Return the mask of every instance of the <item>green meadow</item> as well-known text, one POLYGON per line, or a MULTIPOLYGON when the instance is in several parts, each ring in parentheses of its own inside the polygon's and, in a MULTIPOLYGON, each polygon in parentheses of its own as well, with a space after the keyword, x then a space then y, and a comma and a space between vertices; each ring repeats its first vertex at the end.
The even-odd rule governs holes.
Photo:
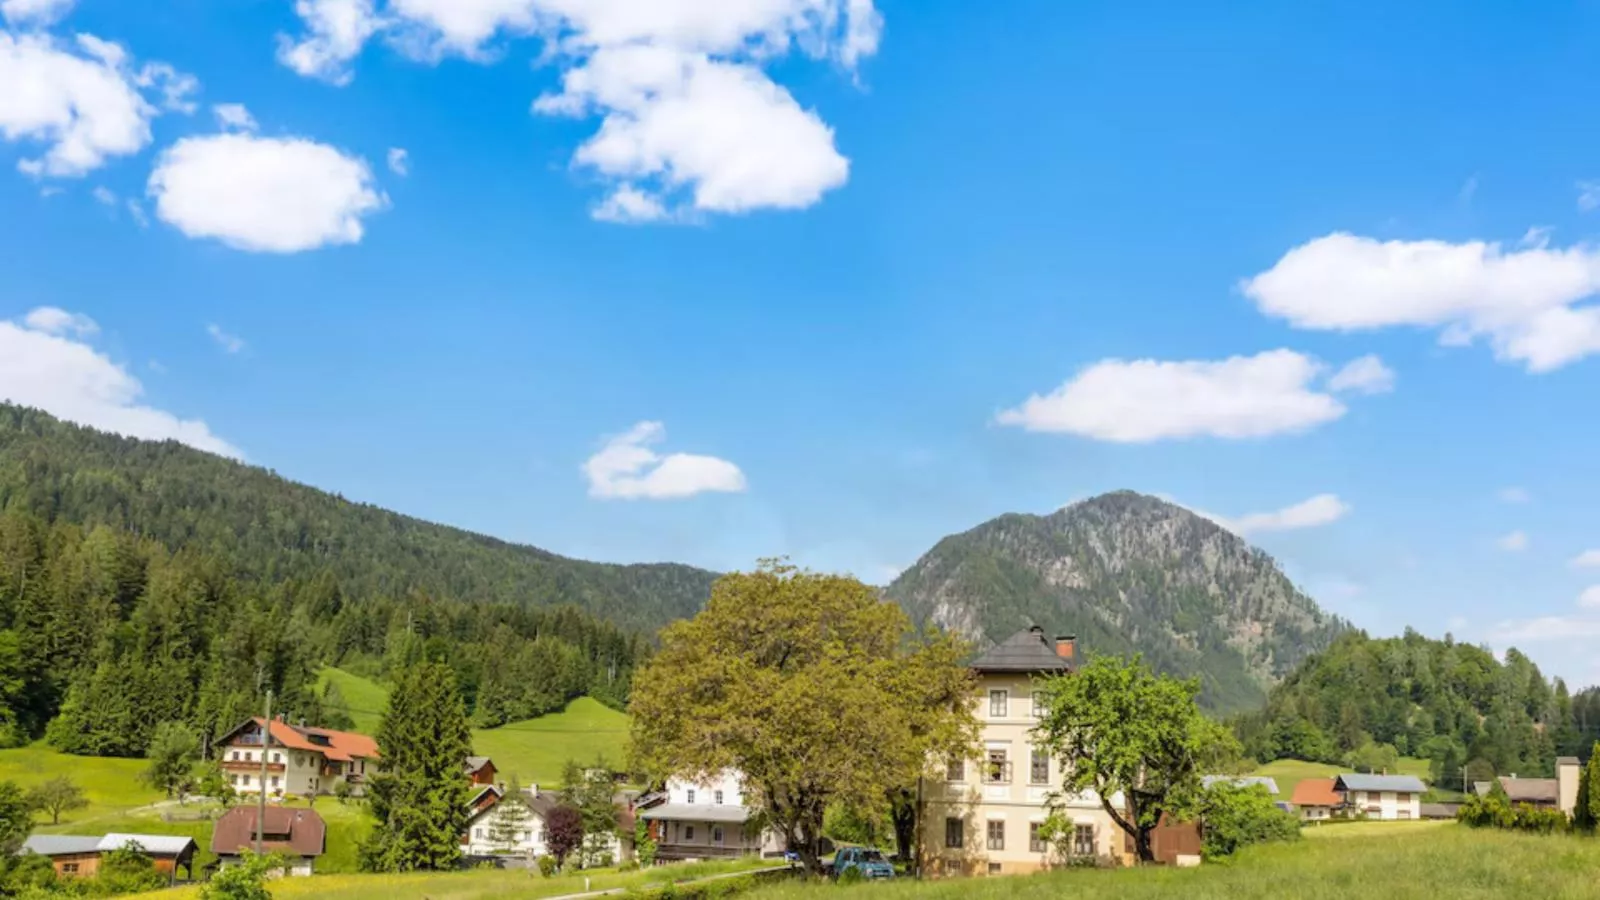
MULTIPOLYGON (((1300 781, 1309 778, 1330 778, 1351 770, 1347 767, 1329 764, 1288 759, 1271 762, 1258 768, 1249 774, 1256 776, 1273 777, 1279 788, 1279 799, 1286 801, 1291 799, 1295 787, 1300 781)), ((1413 775, 1425 781, 1429 779, 1429 760, 1401 756, 1392 774, 1413 775)))

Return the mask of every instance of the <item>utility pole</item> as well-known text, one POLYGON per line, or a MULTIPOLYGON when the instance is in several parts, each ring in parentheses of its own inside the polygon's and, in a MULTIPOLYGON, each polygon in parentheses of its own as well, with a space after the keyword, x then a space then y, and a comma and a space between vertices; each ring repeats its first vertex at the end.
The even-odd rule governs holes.
POLYGON ((272 719, 272 692, 269 688, 266 693, 265 710, 261 756, 258 804, 258 817, 255 842, 255 852, 258 856, 263 853, 264 837, 264 825, 266 808, 268 763, 267 750, 271 742, 270 727, 272 719))

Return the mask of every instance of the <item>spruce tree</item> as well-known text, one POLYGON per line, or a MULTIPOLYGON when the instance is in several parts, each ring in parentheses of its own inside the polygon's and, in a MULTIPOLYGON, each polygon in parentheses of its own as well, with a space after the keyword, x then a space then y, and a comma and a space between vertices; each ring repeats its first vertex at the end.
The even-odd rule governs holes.
POLYGON ((1587 831, 1593 831, 1600 823, 1600 742, 1596 742, 1592 750, 1587 764, 1580 773, 1580 780, 1574 817, 1574 827, 1587 831))
POLYGON ((377 824, 362 848, 362 866, 370 871, 446 870, 456 868, 461 856, 460 839, 467 821, 468 780, 462 763, 470 751, 469 731, 463 703, 452 668, 442 663, 424 662, 400 670, 377 736, 382 767, 369 786, 369 806, 377 824))

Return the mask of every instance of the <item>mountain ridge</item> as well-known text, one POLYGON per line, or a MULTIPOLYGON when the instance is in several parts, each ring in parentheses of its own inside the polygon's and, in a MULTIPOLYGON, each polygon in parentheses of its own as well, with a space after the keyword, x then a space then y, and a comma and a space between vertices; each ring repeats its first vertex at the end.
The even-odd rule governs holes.
POLYGON ((1305 657, 1327 647, 1349 624, 1327 613, 1289 581, 1269 554, 1205 517, 1161 499, 1129 491, 1117 491, 1071 504, 1047 515, 1007 513, 941 540, 884 590, 920 624, 935 624, 989 645, 1030 624, 1078 635, 1088 653, 1142 654, 1160 671, 1202 678, 1202 702, 1216 712, 1235 712, 1263 704, 1267 689, 1305 657))

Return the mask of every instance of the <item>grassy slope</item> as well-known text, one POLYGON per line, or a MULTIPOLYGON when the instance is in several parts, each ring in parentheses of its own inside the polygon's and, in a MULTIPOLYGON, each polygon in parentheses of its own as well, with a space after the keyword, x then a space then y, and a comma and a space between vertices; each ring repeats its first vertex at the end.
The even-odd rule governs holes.
MULTIPOLYGON (((65 813, 58 831, 70 830, 73 826, 108 817, 114 817, 134 808, 144 806, 162 799, 161 794, 142 785, 137 778, 146 765, 142 760, 67 757, 40 743, 21 748, 0 750, 0 780, 10 780, 26 788, 65 773, 84 790, 91 804, 88 808, 65 813)), ((39 821, 48 823, 48 816, 39 816, 39 821)))
MULTIPOLYGON (((628 716, 587 698, 578 698, 563 711, 527 721, 511 723, 496 729, 478 729, 473 732, 474 753, 491 757, 505 780, 515 775, 524 784, 559 784, 564 763, 571 758, 588 765, 601 755, 612 765, 621 765, 628 727, 628 716)), ((374 733, 387 701, 387 691, 381 684, 331 667, 322 671, 322 679, 336 681, 350 706, 359 731, 374 733)))
POLYGON ((1600 838, 1544 837, 1493 831, 1475 831, 1449 823, 1425 827, 1381 828, 1389 823, 1373 823, 1344 837, 1252 848, 1229 864, 1208 864, 1196 869, 1070 870, 1038 876, 830 888, 789 884, 756 891, 749 900, 821 900, 825 897, 880 900, 1077 900, 1176 898, 1187 900, 1345 900, 1355 896, 1422 900, 1443 896, 1473 900, 1512 897, 1574 899, 1600 896, 1600 838))
MULTIPOLYGON (((1280 790, 1279 798, 1287 802, 1291 797, 1295 787, 1301 780, 1309 778, 1328 778, 1349 771, 1348 767, 1297 760, 1278 760, 1261 767, 1249 774, 1274 778, 1280 790)), ((1427 782, 1429 775, 1429 760, 1402 756, 1392 774, 1413 775, 1427 782)))
MULTIPOLYGON (((324 898, 328 900, 396 900, 425 897, 434 900, 526 900, 584 892, 586 876, 592 889, 643 888, 769 866, 771 861, 741 860, 666 866, 626 873, 609 869, 544 878, 533 871, 485 870, 448 873, 392 875, 335 875, 279 880, 270 885, 275 900, 295 900, 299 898, 324 898)), ((191 887, 154 894, 136 895, 164 900, 193 900, 199 896, 198 888, 191 887)))

